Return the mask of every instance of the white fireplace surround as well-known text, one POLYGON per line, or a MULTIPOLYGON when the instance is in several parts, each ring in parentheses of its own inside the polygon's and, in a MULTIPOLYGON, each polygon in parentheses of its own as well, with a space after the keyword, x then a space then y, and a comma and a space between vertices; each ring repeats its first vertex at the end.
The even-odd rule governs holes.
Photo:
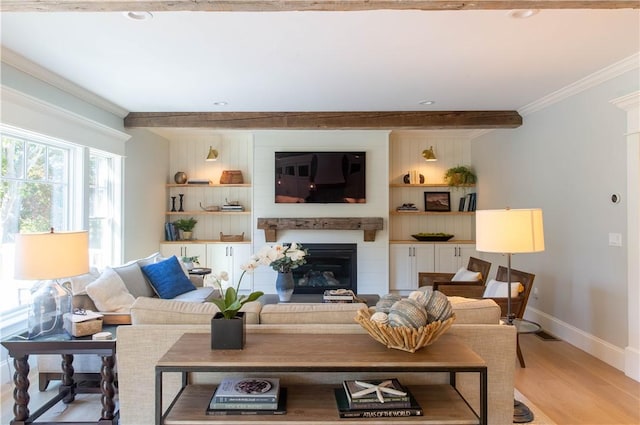
MULTIPOLYGON (((363 230, 277 230, 277 243, 297 242, 302 243, 357 243, 358 261, 358 292, 383 294, 389 292, 388 247, 388 226, 387 222, 389 199, 388 131, 305 131, 283 132, 269 131, 255 132, 254 137, 253 168, 253 213, 254 219, 252 239, 255 251, 267 244, 264 231, 257 228, 257 217, 294 217, 298 218, 329 217, 341 218, 350 217, 383 217, 383 229, 376 232, 374 241, 364 241, 363 230), (275 176, 274 163, 274 152, 279 151, 293 151, 308 150, 309 146, 320 147, 326 151, 346 150, 367 152, 367 179, 366 183, 367 203, 361 204, 279 204, 274 203, 275 190, 273 184, 275 176)), ((266 293, 274 293, 275 272, 267 267, 261 267, 254 272, 254 290, 260 290, 266 293)))

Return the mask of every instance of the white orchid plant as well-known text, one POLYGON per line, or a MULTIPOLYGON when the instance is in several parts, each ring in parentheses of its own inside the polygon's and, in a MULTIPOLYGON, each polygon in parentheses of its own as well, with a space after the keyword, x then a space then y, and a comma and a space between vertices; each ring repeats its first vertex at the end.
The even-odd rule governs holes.
POLYGON ((250 259, 256 264, 252 267, 256 268, 261 265, 265 265, 270 267, 277 272, 286 273, 306 263, 307 250, 302 247, 303 246, 294 242, 289 245, 282 245, 278 244, 264 247, 255 255, 250 259))
POLYGON ((242 273, 238 282, 235 288, 231 285, 224 289, 222 282, 228 282, 229 278, 228 274, 225 270, 213 275, 213 285, 220 290, 222 297, 210 299, 220 310, 226 319, 231 319, 235 317, 237 313, 245 303, 256 300, 265 293, 261 291, 252 292, 247 296, 238 294, 239 286, 246 272, 253 273, 259 266, 264 265, 269 266, 280 273, 288 272, 306 263, 307 250, 297 243, 292 243, 289 245, 282 245, 278 244, 264 247, 256 254, 252 256, 248 262, 240 266, 242 273))
POLYGON ((238 292, 242 279, 247 272, 251 272, 255 269, 249 269, 244 265, 240 267, 243 271, 235 288, 231 285, 224 289, 223 286, 222 281, 228 282, 229 278, 228 274, 225 270, 213 275, 213 281, 214 287, 218 288, 222 294, 222 298, 214 298, 209 300, 216 305, 223 315, 225 319, 233 319, 245 303, 256 300, 264 294, 260 291, 253 292, 248 295, 239 295, 238 292))

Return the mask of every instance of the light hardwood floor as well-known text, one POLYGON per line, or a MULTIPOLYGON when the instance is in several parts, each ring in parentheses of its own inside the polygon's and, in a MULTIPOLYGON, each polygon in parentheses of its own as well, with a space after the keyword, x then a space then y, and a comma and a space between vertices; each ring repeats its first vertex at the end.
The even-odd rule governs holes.
POLYGON ((526 364, 526 368, 516 367, 515 386, 550 418, 559 425, 640 425, 640 383, 628 378, 620 371, 563 341, 552 341, 544 340, 534 334, 520 336, 520 343, 526 364))
MULTIPOLYGON (((516 367, 515 384, 522 394, 541 409, 547 416, 559 425, 640 425, 640 383, 626 377, 623 373, 563 341, 546 341, 534 335, 522 335, 520 341, 527 368, 516 367)), ((99 397, 92 395, 92 400, 80 400, 73 413, 87 420, 95 419, 100 409, 99 397)), ((8 424, 12 417, 13 400, 12 396, 13 386, 7 384, 2 386, 1 395, 2 399, 0 424, 8 424)), ((34 376, 32 380, 32 409, 38 405, 37 381, 34 376)))

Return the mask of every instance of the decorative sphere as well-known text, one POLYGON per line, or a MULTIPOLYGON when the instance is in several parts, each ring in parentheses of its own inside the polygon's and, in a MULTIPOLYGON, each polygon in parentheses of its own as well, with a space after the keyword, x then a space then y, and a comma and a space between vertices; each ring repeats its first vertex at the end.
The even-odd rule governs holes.
POLYGON ((388 316, 386 313, 382 312, 376 312, 371 316, 370 320, 381 324, 388 324, 389 320, 388 321, 388 316))
POLYGON ((389 324, 393 327, 398 327, 402 326, 414 328, 419 328, 427 324, 427 313, 423 306, 413 299, 406 298, 396 302, 391 308, 388 314, 389 320, 389 324))
POLYGON ((432 292, 430 289, 425 291, 420 290, 414 291, 409 294, 409 299, 413 299, 421 305, 426 309, 432 294, 432 292))
POLYGON ((381 296, 379 300, 376 304, 375 309, 377 312, 381 312, 388 313, 390 308, 393 304, 401 299, 401 296, 394 294, 387 294, 382 296, 381 296))
POLYGON ((440 320, 443 321, 450 317, 453 312, 451 304, 446 295, 445 295, 439 291, 433 291, 432 295, 426 308, 429 323, 440 320))
POLYGON ((177 184, 183 184, 187 183, 188 179, 186 173, 180 171, 175 174, 174 179, 177 184))

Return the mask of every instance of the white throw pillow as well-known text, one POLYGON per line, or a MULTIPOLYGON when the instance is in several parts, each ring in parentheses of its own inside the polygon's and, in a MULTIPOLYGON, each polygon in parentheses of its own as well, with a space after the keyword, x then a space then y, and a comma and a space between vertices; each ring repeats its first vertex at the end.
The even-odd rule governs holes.
POLYGON ((69 278, 69 281, 71 285, 72 295, 83 295, 87 294, 86 290, 86 286, 97 279, 101 275, 97 268, 93 267, 89 271, 89 273, 69 278))
POLYGON ((129 292, 120 276, 112 268, 107 268, 101 273, 100 277, 86 287, 87 292, 99 311, 106 312, 123 312, 128 313, 132 304, 134 303, 135 299, 129 292))
POLYGON ((481 281, 482 277, 481 273, 468 270, 462 266, 454 275, 451 280, 454 281, 468 281, 466 282, 475 281, 481 281))
MULTIPOLYGON (((487 284, 483 296, 485 298, 506 298, 508 293, 508 282, 504 282, 491 279, 487 284)), ((518 296, 518 294, 524 290, 524 286, 519 282, 511 282, 511 297, 513 298, 518 296)))

